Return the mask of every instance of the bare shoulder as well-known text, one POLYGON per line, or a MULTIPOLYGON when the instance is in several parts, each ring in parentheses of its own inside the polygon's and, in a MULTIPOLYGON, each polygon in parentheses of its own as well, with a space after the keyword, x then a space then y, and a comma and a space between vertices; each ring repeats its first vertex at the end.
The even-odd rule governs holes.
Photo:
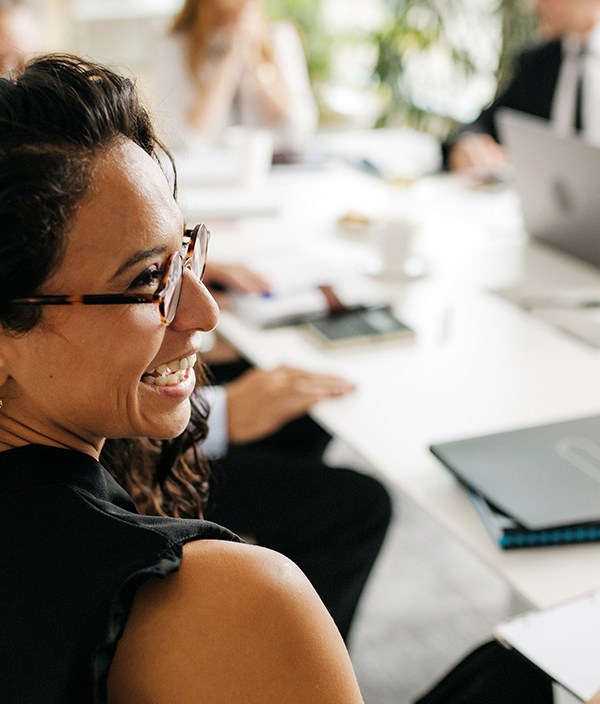
POLYGON ((330 617, 305 576, 292 562, 280 554, 259 547, 221 541, 196 541, 186 545, 180 571, 162 580, 153 580, 143 585, 137 593, 129 620, 117 650, 109 675, 109 704, 137 701, 159 704, 170 702, 213 704, 257 704, 272 700, 282 704, 358 704, 362 701, 346 649, 330 617))

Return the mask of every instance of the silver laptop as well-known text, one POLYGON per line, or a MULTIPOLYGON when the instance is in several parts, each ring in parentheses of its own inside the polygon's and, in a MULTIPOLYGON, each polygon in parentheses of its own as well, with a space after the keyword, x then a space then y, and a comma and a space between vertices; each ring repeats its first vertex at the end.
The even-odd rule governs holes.
POLYGON ((516 186, 521 201, 525 226, 530 235, 594 265, 600 266, 600 147, 590 145, 575 136, 559 136, 547 121, 512 110, 502 109, 497 113, 497 125, 501 139, 508 151, 509 158, 514 167, 516 186))
POLYGON ((430 450, 461 482, 478 492, 492 504, 527 528, 540 529, 600 522, 600 415, 432 445, 430 450))

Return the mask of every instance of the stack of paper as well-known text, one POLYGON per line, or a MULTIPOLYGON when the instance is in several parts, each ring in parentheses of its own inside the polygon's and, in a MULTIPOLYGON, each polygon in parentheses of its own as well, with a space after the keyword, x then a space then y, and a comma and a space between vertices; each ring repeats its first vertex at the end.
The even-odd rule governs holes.
POLYGON ((528 613, 498 625, 495 630, 495 637, 509 647, 513 647, 546 673, 555 681, 585 702, 600 689, 600 589, 589 594, 541 611, 528 613))

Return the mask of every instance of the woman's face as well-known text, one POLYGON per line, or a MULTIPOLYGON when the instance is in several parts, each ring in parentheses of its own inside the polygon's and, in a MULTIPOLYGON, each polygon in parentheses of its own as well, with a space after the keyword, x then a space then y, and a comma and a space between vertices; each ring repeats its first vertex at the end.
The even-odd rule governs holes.
MULTIPOLYGON (((16 428, 26 441, 60 444, 97 455, 105 437, 174 437, 186 427, 190 412, 189 398, 195 383, 194 370, 179 373, 164 386, 148 383, 148 376, 161 365, 177 366, 173 363, 194 356, 201 346, 202 331, 212 330, 219 318, 215 302, 201 283, 186 271, 177 315, 169 327, 162 324, 156 304, 45 306, 41 322, 26 335, 18 337, 0 335, 0 385, 6 381, 3 391, 4 407, 0 413, 0 439, 5 436, 2 425, 14 435, 16 428)), ((162 271, 169 256, 182 248, 183 220, 166 180, 156 163, 135 144, 125 139, 98 158, 91 186, 71 221, 67 248, 60 269, 44 284, 41 294, 152 293, 156 290, 157 272, 162 271)))
POLYGON ((247 7, 257 5, 257 0, 212 0, 212 5, 214 9, 222 18, 233 19, 237 18, 247 7))
POLYGON ((547 39, 555 39, 570 34, 586 34, 598 20, 600 12, 600 2, 596 0, 534 0, 534 8, 539 20, 541 33, 547 39))

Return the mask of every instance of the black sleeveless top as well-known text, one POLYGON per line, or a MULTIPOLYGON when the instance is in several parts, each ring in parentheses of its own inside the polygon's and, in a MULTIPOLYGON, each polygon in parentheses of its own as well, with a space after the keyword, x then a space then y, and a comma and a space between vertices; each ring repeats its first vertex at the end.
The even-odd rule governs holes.
POLYGON ((178 570, 184 542, 199 539, 239 540, 233 533, 207 521, 140 516, 128 495, 93 457, 74 451, 38 445, 31 445, 0 453, 0 701, 15 704, 84 704, 105 702, 107 670, 126 622, 136 589, 146 578, 165 575, 178 570))

